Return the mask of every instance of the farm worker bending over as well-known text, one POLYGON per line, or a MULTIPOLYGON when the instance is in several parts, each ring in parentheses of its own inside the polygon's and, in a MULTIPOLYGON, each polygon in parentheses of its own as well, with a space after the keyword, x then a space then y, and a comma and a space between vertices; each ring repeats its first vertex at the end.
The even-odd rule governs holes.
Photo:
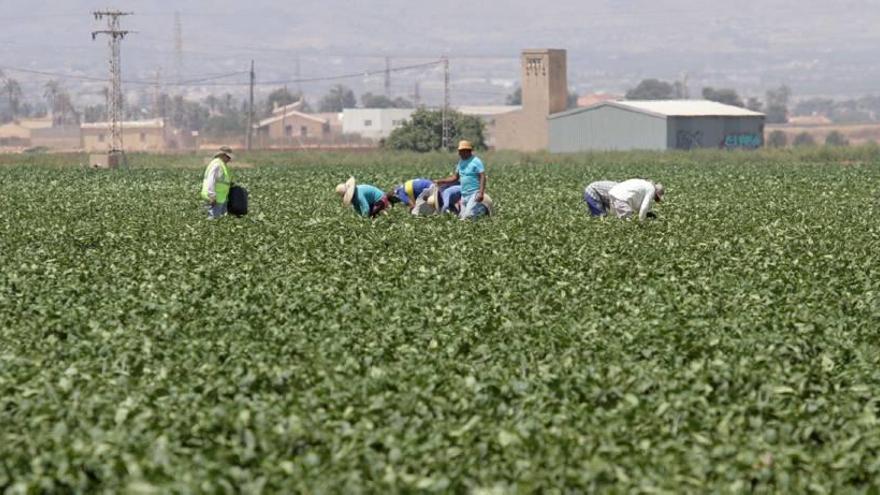
POLYGON ((417 216, 426 216, 438 213, 452 213, 458 216, 459 212, 459 204, 461 196, 461 189, 459 185, 450 186, 442 189, 435 185, 433 185, 423 192, 412 210, 412 215, 417 216))
POLYGON ((461 189, 461 185, 454 185, 441 189, 436 186, 428 200, 428 204, 436 209, 440 213, 451 213, 456 215, 460 215, 461 189))
POLYGON ((352 206, 356 212, 362 216, 373 218, 391 206, 387 195, 380 189, 371 185, 358 185, 353 177, 340 184, 336 187, 336 191, 342 198, 344 206, 352 206))
POLYGON ((227 203, 230 189, 232 182, 232 177, 229 171, 228 164, 233 158, 232 150, 228 147, 224 146, 219 149, 205 170, 201 192, 201 196, 206 202, 206 206, 209 219, 216 219, 225 215, 227 210, 227 203))
POLYGON ((469 141, 461 140, 458 149, 460 160, 456 167, 454 174, 446 178, 436 181, 439 188, 459 182, 461 189, 461 206, 459 216, 462 219, 476 218, 491 213, 492 205, 491 199, 485 193, 486 179, 485 168, 481 160, 473 154, 473 146, 469 141))
POLYGON ((433 185, 432 180, 421 178, 417 178, 396 186, 387 194, 391 204, 401 203, 409 207, 412 212, 419 203, 424 203, 427 199, 427 192, 433 185))
POLYGON ((612 181, 599 181, 588 184, 584 192, 584 200, 587 204, 592 217, 605 217, 610 207, 610 202, 609 191, 619 183, 612 181))
POLYGON ((651 212, 654 202, 661 202, 665 192, 665 186, 642 179, 631 179, 620 183, 610 189, 609 194, 612 207, 619 218, 630 218, 637 212, 639 221, 644 221, 651 212))

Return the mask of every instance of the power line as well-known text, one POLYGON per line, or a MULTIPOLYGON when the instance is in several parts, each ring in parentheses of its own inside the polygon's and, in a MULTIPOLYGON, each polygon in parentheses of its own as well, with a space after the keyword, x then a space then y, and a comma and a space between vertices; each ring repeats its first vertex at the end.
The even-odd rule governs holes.
MULTIPOLYGON (((295 84, 332 81, 371 76, 379 74, 388 74, 389 68, 384 69, 376 69, 338 75, 257 82, 252 84, 262 86, 277 86, 289 84, 295 84)), ((235 86, 251 86, 251 81, 216 82, 219 80, 242 75, 249 75, 250 71, 237 71, 228 73, 218 74, 195 79, 186 80, 178 83, 173 82, 165 83, 165 86, 230 87, 235 86)), ((0 66, 0 70, 11 72, 17 72, 61 79, 66 79, 106 83, 106 79, 93 76, 70 74, 6 66, 0 66)), ((442 65, 447 62, 443 59, 430 62, 390 68, 390 72, 399 72, 442 65)), ((126 84, 150 86, 155 86, 156 80, 123 80, 126 84)))
MULTIPOLYGON (((390 69, 381 69, 369 70, 353 73, 344 74, 332 76, 324 76, 307 78, 284 80, 269 81, 257 83, 261 85, 277 85, 301 83, 320 82, 364 77, 386 73, 387 71, 394 72, 398 72, 441 65, 443 63, 442 59, 431 62, 406 66, 395 67, 390 69)), ((249 83, 239 83, 238 85, 246 85, 249 83)))
MULTIPOLYGON (((0 66, 0 70, 45 76, 61 79, 67 79, 80 80, 94 82, 107 82, 106 78, 91 76, 68 74, 4 66, 0 66)), ((248 71, 237 71, 228 73, 213 75, 195 79, 185 80, 179 83, 171 82, 165 83, 166 86, 183 85, 183 86, 196 85, 201 82, 227 78, 229 77, 248 74, 248 71)), ((154 85, 156 81, 142 80, 123 80, 124 83, 138 85, 154 85)))

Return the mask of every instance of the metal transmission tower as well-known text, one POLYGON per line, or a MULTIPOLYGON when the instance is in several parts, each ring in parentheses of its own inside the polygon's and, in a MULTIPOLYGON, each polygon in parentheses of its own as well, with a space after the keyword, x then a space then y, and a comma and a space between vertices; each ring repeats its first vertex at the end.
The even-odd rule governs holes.
POLYGON ((448 57, 444 55, 442 59, 444 74, 444 91, 442 113, 442 147, 444 151, 448 149, 449 145, 449 125, 448 121, 449 117, 450 93, 449 82, 450 82, 449 63, 448 57))
POLYGON ((120 42, 131 32, 120 29, 120 17, 132 15, 131 12, 109 11, 96 11, 92 13, 97 21, 107 18, 108 25, 106 30, 92 31, 93 41, 101 34, 107 35, 109 40, 110 56, 110 88, 108 100, 108 119, 110 123, 110 135, 107 166, 113 168, 118 164, 119 156, 123 156, 123 138, 121 121, 123 116, 123 97, 121 81, 120 42))

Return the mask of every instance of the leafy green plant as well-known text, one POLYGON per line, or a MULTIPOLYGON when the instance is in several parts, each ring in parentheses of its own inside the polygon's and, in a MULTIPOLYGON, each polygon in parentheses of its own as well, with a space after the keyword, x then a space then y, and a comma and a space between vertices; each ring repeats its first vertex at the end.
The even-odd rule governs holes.
POLYGON ((455 158, 450 154, 254 154, 238 158, 254 167, 234 170, 251 192, 251 212, 246 218, 206 222, 197 197, 202 157, 132 155, 132 167, 111 172, 60 166, 66 159, 50 155, 0 159, 0 253, 0 491, 10 493, 61 492, 627 492, 855 492, 877 490, 879 351, 875 328, 880 316, 876 218, 852 207, 873 202, 880 166, 875 150, 824 149, 748 153, 603 153, 557 157, 550 155, 491 154, 484 156, 497 215, 485 222, 467 223, 447 217, 413 218, 400 209, 372 222, 341 206, 332 186, 348 176, 385 187, 408 178, 448 174, 455 158), (670 187, 658 220, 646 224, 590 219, 580 199, 588 181, 639 176, 659 180, 670 187))

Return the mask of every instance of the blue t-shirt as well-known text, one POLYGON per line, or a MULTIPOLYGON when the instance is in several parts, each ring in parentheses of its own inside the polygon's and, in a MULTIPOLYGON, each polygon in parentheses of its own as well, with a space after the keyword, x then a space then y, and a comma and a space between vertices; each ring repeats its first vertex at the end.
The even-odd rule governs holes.
POLYGON ((353 208, 362 216, 369 216, 372 205, 381 200, 384 195, 383 191, 376 187, 371 185, 357 185, 355 193, 352 202, 353 208))
POLYGON ((479 191, 480 180, 479 175, 485 171, 482 161, 477 156, 471 156, 468 160, 460 160, 456 170, 459 175, 459 180, 461 187, 461 192, 462 198, 468 198, 479 191))
MULTIPOLYGON (((433 183, 430 179, 418 178, 407 182, 412 182, 413 198, 418 198, 421 193, 426 189, 430 187, 433 183)), ((404 205, 411 205, 410 199, 407 193, 407 184, 405 183, 396 187, 394 191, 394 195, 401 200, 404 205)))

